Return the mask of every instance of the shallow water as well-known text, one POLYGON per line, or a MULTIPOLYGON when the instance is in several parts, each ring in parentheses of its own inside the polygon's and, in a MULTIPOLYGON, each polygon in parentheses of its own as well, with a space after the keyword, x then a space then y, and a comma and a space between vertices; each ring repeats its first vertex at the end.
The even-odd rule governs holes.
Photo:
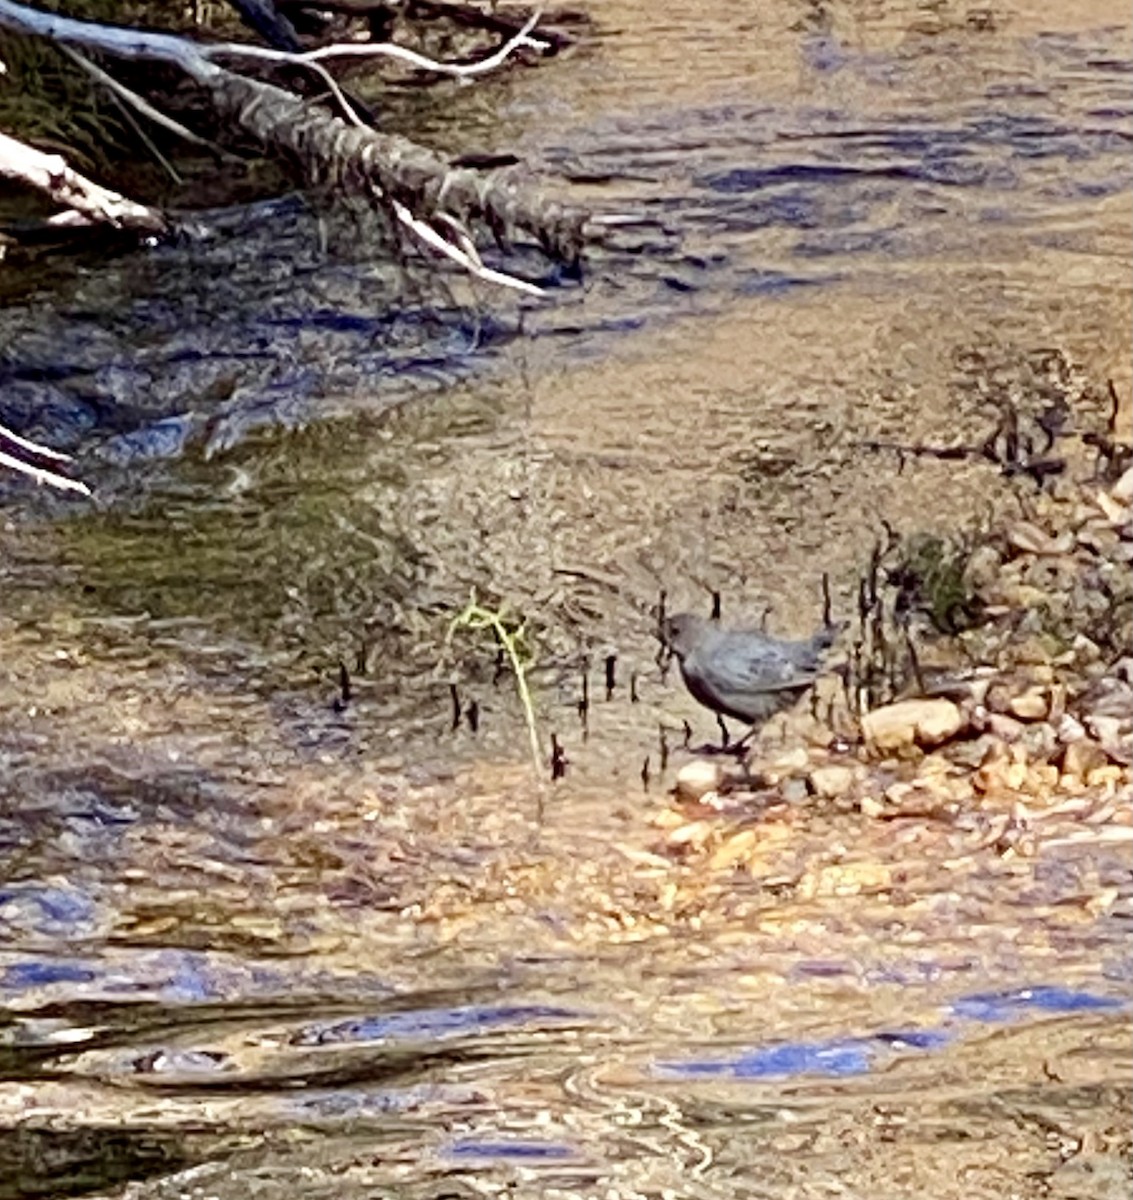
POLYGON ((772 628, 801 634, 818 619, 823 571, 844 611, 883 517, 900 530, 956 529, 1008 491, 989 466, 877 455, 863 441, 982 441, 1000 404, 1064 399, 1084 426, 1104 407, 1107 378, 1128 389, 1130 57, 1128 14, 1114 6, 762 5, 737 28, 734 5, 593 4, 596 40, 539 68, 395 110, 418 136, 455 149, 518 149, 535 166, 571 175, 567 196, 633 217, 542 303, 488 295, 459 304, 347 256, 351 226, 328 231, 289 201, 253 217, 253 231, 179 247, 110 263, 1 316, 6 411, 35 413, 28 428, 83 447, 94 505, 9 490, 0 632, 4 880, 0 886, 0 1195, 138 1195, 552 1195, 1110 1197, 1128 1194, 1129 861, 1124 845, 1096 838, 1003 860, 978 832, 803 811, 753 816, 760 867, 731 871, 674 856, 651 821, 663 804, 658 721, 716 731, 654 663, 650 605, 701 606, 719 589, 728 615, 769 613, 772 628), (531 618, 540 731, 561 737, 571 765, 554 789, 532 781, 519 708, 488 642, 445 632, 472 587, 531 618), (453 728, 449 681, 480 708, 479 729, 453 728), (585 659, 593 695, 585 730, 576 711, 585 659), (617 653, 617 687, 606 697, 601 662, 617 653), (352 676, 350 703, 338 705, 340 662, 352 676))

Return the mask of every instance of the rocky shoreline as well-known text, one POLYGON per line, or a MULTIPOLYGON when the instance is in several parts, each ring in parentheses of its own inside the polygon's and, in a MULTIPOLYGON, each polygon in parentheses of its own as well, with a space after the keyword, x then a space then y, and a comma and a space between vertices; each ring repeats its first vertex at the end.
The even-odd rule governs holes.
POLYGON ((765 848, 760 826, 780 820, 794 825, 804 810, 857 815, 870 821, 938 823, 960 836, 968 849, 990 847, 1003 857, 1032 856, 1045 844, 1133 843, 1133 523, 1133 467, 1126 466, 1129 450, 1110 443, 1108 458, 1079 453, 1055 485, 1026 497, 1024 519, 1003 519, 965 558, 962 583, 977 620, 956 636, 922 631, 915 666, 918 684, 905 687, 906 694, 854 714, 832 703, 825 717, 797 710, 775 730, 765 730, 745 762, 698 756, 680 767, 669 805, 654 818, 662 837, 659 852, 719 869, 762 870, 765 848))

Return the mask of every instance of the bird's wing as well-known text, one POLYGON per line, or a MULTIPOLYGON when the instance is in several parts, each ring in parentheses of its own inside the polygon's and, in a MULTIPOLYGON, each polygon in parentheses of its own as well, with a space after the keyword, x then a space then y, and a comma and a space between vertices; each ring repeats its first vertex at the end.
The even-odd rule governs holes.
POLYGON ((755 647, 746 636, 722 636, 709 653, 697 653, 695 669, 710 686, 721 693, 790 691, 804 688, 815 682, 819 665, 818 656, 808 643, 790 643, 764 637, 755 647))

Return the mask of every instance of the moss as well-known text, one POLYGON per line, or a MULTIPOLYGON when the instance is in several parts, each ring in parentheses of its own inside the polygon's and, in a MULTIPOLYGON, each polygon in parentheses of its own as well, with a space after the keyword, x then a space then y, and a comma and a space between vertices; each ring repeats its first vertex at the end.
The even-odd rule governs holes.
POLYGON ((888 582, 897 589, 896 610, 898 616, 916 611, 924 613, 940 633, 957 634, 973 627, 980 622, 983 605, 966 573, 973 547, 967 543, 955 542, 928 533, 909 537, 899 548, 897 563, 888 573, 888 582))

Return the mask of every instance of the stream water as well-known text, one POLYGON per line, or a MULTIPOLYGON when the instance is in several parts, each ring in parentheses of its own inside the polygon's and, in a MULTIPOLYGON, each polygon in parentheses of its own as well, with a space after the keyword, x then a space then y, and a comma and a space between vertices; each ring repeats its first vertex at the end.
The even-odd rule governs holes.
POLYGON ((667 857, 652 821, 672 780, 658 765, 658 722, 715 727, 656 665, 650 605, 704 607, 718 590, 726 609, 801 635, 820 619, 822 573, 844 611, 883 519, 900 531, 959 530, 1008 492, 989 466, 878 454, 863 443, 982 440, 1000 403, 1061 395, 1080 413, 1101 404, 1107 379, 1128 391, 1130 164, 1133 70, 1129 11, 1116 4, 591 2, 595 38, 536 69, 410 95, 388 117, 424 142, 455 151, 512 151, 561 182, 564 197, 632 218, 590 253, 582 283, 554 279, 541 302, 404 279, 355 250, 351 218, 322 221, 297 200, 211 216, 212 237, 101 263, 25 291, 0 312, 3 419, 79 454, 92 503, 5 484, 0 575, 0 1197, 82 1194, 138 1197, 699 1196, 1114 1200, 1129 1194, 1130 860, 1119 844, 1064 845, 1023 860, 954 845, 948 833, 814 811, 766 832, 763 871, 705 871, 667 857), (447 629, 472 590, 530 619, 539 728, 564 744, 570 768, 554 787, 533 780, 521 711, 489 641, 447 629), (593 699, 584 730, 576 710, 587 662, 593 699), (452 721, 451 681, 480 719, 452 721), (615 688, 601 687, 605 656, 618 656, 615 688))

